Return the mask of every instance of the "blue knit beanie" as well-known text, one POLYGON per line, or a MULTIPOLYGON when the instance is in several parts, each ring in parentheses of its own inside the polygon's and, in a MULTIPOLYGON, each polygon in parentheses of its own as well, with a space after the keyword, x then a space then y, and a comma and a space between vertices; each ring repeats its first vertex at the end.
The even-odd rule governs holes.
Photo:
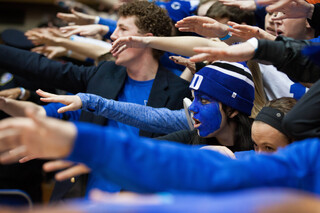
POLYGON ((235 63, 222 61, 218 61, 201 69, 195 74, 189 87, 191 89, 199 91, 226 105, 243 113, 247 115, 251 115, 251 111, 253 107, 254 97, 254 84, 252 78, 251 73, 245 63, 235 63))

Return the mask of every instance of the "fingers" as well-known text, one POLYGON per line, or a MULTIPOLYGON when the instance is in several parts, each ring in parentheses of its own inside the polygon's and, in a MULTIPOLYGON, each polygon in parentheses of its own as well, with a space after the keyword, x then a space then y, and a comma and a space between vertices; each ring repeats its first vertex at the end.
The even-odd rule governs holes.
POLYGON ((10 150, 10 151, 0 155, 0 162, 4 164, 8 164, 18 162, 18 160, 25 156, 27 152, 27 150, 26 146, 22 145, 10 150))
POLYGON ((29 156, 26 156, 20 159, 19 162, 20 163, 25 163, 31 160, 33 160, 37 158, 38 157, 31 155, 27 155, 29 156))
POLYGON ((74 104, 70 104, 70 105, 63 107, 59 108, 57 112, 60 113, 66 113, 64 112, 79 110, 77 109, 72 105, 74 104))
POLYGON ((57 161, 52 161, 48 162, 43 165, 43 170, 47 172, 50 172, 59 170, 63 169, 68 168, 74 164, 73 162, 62 160, 55 160, 57 161))
POLYGON ((40 96, 45 98, 52 97, 57 97, 57 95, 50 93, 44 91, 40 89, 39 89, 35 92, 40 96))
POLYGON ((11 127, 9 124, 8 126, 2 125, 1 127, 0 142, 0 152, 4 152, 15 148, 20 145, 19 137, 21 132, 20 130, 15 129, 11 129, 11 127))
POLYGON ((72 178, 72 177, 77 176, 84 174, 86 174, 90 172, 90 169, 80 164, 75 166, 74 166, 70 168, 60 172, 55 175, 55 179, 59 181, 61 181, 72 178))
POLYGON ((188 64, 188 59, 184 58, 180 56, 171 56, 168 58, 178 64, 185 66, 188 64))

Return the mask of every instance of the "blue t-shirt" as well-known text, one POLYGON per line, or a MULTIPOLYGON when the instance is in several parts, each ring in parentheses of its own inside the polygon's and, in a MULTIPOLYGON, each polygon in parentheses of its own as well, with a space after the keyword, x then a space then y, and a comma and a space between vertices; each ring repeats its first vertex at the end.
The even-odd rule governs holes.
MULTIPOLYGON (((121 92, 118 97, 118 101, 126 102, 130 103, 134 103, 142 105, 147 105, 148 100, 153 83, 154 79, 146 81, 138 81, 134 80, 129 77, 127 77, 123 90, 121 92)), ((113 120, 109 120, 109 126, 117 127, 135 135, 139 135, 139 130, 138 128, 127 125, 120 122, 117 122, 113 120)))

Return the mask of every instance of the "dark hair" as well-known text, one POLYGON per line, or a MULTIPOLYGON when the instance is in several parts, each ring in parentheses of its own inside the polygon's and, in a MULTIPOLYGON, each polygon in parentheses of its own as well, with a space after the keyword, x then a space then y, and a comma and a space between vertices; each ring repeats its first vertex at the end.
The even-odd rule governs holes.
POLYGON ((222 103, 222 110, 226 113, 227 117, 227 123, 234 122, 236 123, 236 128, 234 138, 234 150, 237 151, 253 150, 254 148, 254 144, 251 138, 251 128, 253 121, 254 120, 243 113, 239 111, 237 115, 232 118, 229 117, 232 113, 236 111, 235 109, 231 108, 226 105, 222 103))
MULTIPOLYGON (((143 1, 134 1, 129 3, 123 4, 119 9, 118 13, 119 17, 128 17, 132 16, 136 17, 135 23, 141 33, 151 33, 155 36, 168 36, 172 35, 173 30, 173 26, 170 18, 167 14, 167 11, 151 2, 143 1)), ((153 49, 153 54, 154 58, 159 59, 163 55, 163 51, 153 49)))
MULTIPOLYGON (((227 123, 234 122, 236 123, 236 128, 234 138, 234 144, 232 147, 228 147, 231 151, 235 152, 236 151, 242 151, 253 150, 254 148, 254 144, 251 138, 251 128, 253 121, 253 119, 244 114, 240 112, 234 117, 232 118, 229 117, 235 110, 222 103, 222 110, 226 113, 227 117, 227 123)), ((201 144, 202 145, 221 145, 217 140, 215 137, 211 138, 204 138, 200 137, 195 131, 194 137, 189 141, 193 142, 192 146, 193 145, 201 144)))
POLYGON ((228 19, 239 24, 243 23, 243 22, 247 24, 248 25, 254 25, 255 23, 255 18, 254 13, 253 11, 249 11, 241 10, 241 9, 237 7, 224 5, 224 4, 218 1, 217 0, 208 10, 206 16, 215 19, 227 18, 228 19))

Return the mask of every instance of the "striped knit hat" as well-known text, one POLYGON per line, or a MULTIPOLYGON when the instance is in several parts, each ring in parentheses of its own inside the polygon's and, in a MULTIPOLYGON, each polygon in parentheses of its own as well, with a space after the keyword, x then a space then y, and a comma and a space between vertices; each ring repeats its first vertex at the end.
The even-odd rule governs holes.
POLYGON ((201 69, 200 71, 195 74, 189 88, 195 90, 199 91, 230 107, 248 115, 251 115, 251 111, 253 107, 254 97, 254 85, 251 74, 245 63, 235 63, 222 61, 218 61, 201 69))

